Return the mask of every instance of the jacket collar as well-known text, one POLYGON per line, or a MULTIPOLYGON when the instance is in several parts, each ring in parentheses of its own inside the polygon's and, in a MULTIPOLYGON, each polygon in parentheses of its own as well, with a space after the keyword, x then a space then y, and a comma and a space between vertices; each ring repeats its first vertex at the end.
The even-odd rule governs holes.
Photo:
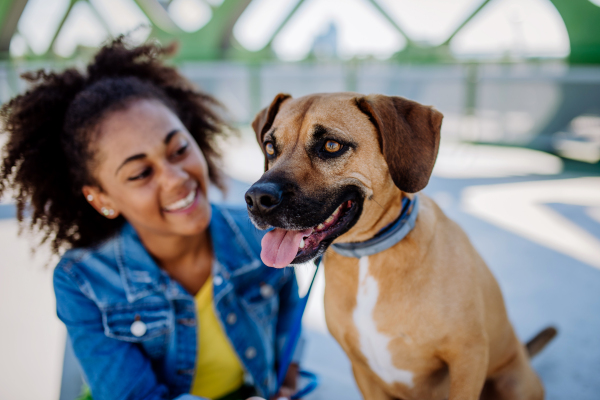
POLYGON ((143 245, 137 233, 129 223, 125 223, 123 228, 117 241, 116 254, 117 263, 128 301, 132 302, 149 295, 159 290, 161 285, 166 285, 168 278, 165 272, 160 269, 143 245))
MULTIPOLYGON (((136 231, 129 223, 125 223, 116 241, 116 258, 122 281, 129 303, 154 293, 168 291, 171 298, 191 296, 178 283, 170 279, 166 273, 159 267, 143 245, 136 231)), ((262 265, 259 259, 255 256, 231 214, 225 209, 212 205, 212 215, 209 227, 214 254, 217 262, 213 263, 215 269, 213 273, 220 273, 226 281, 231 277, 257 268, 262 265)))
POLYGON ((213 205, 211 221, 209 227, 214 254, 217 262, 215 264, 219 271, 212 271, 215 273, 219 272, 223 274, 226 279, 240 275, 255 269, 263 265, 257 255, 253 252, 251 247, 234 218, 227 208, 223 208, 213 205))

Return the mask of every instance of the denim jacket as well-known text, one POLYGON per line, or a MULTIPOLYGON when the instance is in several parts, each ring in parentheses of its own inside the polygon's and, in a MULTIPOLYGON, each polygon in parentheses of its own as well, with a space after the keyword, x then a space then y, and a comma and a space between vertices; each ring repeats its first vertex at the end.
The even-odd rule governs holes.
MULTIPOLYGON (((118 235, 95 248, 73 249, 65 253, 54 272, 54 284, 58 315, 65 325, 95 400, 166 399, 190 400, 199 398, 188 394, 194 376, 197 351, 197 322, 194 298, 159 268, 145 249, 132 226, 127 223, 118 235)), ((255 387, 259 395, 266 397, 274 394, 276 383, 276 362, 292 324, 293 311, 298 301, 298 289, 293 268, 277 269, 266 267, 260 260, 260 240, 263 234, 252 226, 245 210, 212 205, 212 216, 209 228, 214 253, 213 276, 215 312, 245 371, 247 381, 255 387)))

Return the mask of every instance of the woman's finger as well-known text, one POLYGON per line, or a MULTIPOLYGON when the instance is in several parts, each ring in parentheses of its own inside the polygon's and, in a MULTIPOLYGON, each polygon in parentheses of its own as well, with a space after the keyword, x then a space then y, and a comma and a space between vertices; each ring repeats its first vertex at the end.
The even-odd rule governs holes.
POLYGON ((273 400, 290 400, 295 390, 292 389, 284 386, 282 386, 277 394, 270 399, 273 400))

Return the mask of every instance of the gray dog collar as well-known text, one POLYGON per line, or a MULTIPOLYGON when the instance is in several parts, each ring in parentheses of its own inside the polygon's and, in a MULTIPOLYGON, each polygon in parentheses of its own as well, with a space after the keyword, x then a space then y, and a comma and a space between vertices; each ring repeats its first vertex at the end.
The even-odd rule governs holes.
POLYGON ((331 245, 334 251, 343 256, 359 258, 366 256, 370 256, 388 249, 401 241, 414 228, 418 212, 419 204, 418 197, 416 194, 413 199, 404 198, 402 210, 398 219, 390 225, 379 232, 376 236, 369 240, 363 242, 351 243, 340 243, 331 245))

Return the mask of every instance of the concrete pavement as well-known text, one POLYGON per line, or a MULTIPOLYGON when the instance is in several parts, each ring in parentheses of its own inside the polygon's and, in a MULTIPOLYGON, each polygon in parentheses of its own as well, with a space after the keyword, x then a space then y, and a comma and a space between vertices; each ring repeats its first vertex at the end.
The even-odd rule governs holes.
MULTIPOLYGON (((520 338, 526 340, 551 323, 559 328, 559 336, 532 363, 546 385, 547 399, 597 400, 600 390, 600 272, 595 257, 600 248, 600 181, 596 172, 557 168, 556 159, 549 159, 546 168, 543 159, 536 158, 535 168, 529 168, 519 155, 517 162, 496 164, 492 169, 480 167, 491 159, 489 153, 479 160, 455 153, 439 162, 445 168, 436 172, 425 192, 435 199, 449 216, 461 225, 489 265, 502 288, 510 317, 520 338)), ((51 267, 43 268, 49 254, 42 248, 36 258, 30 258, 31 240, 18 236, 13 206, 3 203, 0 207, 0 318, 3 327, 0 338, 0 399, 17 399, 54 400, 58 398, 64 346, 64 329, 55 316, 54 299, 51 287, 51 267)), ((317 278, 304 321, 308 340, 304 367, 320 374, 321 386, 307 400, 360 399, 346 357, 325 329, 322 303, 323 283, 322 276, 317 278)), ((262 165, 260 152, 250 141, 242 140, 224 160, 230 174, 249 182, 261 175, 262 165)), ((233 181, 226 201, 241 204, 248 183, 233 181)), ((297 267, 301 287, 306 284, 311 272, 309 266, 297 267)), ((218 193, 213 193, 215 200, 222 200, 218 193)))

